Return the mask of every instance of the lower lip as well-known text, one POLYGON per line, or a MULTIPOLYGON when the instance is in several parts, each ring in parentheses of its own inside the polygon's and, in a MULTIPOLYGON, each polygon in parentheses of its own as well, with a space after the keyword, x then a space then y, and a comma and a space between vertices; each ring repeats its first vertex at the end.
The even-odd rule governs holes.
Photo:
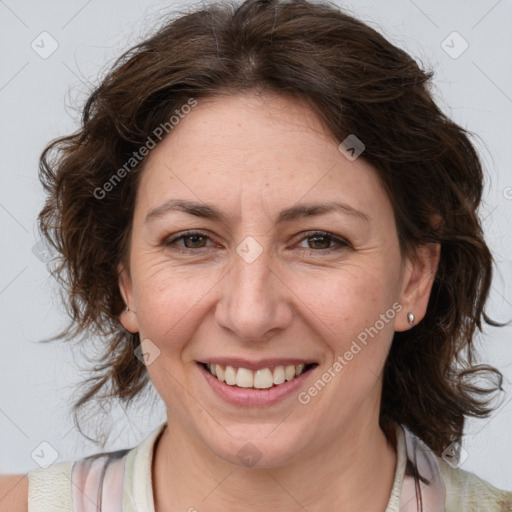
POLYGON ((316 367, 312 368, 306 372, 295 378, 282 384, 265 389, 242 388, 234 385, 232 386, 220 381, 209 372, 201 363, 197 363, 202 374, 206 381, 217 394, 226 401, 237 406, 269 406, 277 403, 293 394, 298 390, 309 377, 312 372, 316 367))

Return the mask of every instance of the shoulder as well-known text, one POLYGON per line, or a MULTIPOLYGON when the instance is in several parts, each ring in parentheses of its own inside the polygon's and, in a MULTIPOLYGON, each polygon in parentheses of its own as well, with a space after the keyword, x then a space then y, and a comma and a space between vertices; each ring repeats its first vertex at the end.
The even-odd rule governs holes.
POLYGON ((28 494, 29 482, 27 474, 11 474, 9 475, 0 475, 0 511, 19 512, 28 512, 28 494))
POLYGON ((499 489, 471 472, 459 468, 455 468, 448 464, 443 458, 436 456, 443 478, 446 490, 446 512, 479 512, 483 510, 487 512, 508 512, 512 511, 512 492, 499 489))
POLYGON ((53 464, 46 468, 40 468, 34 469, 28 473, 28 512, 33 510, 42 511, 49 511, 72 510, 71 501, 71 494, 70 490, 71 474, 74 462, 72 461, 67 461, 53 464))
MULTIPOLYGON (((112 503, 117 503, 121 500, 125 455, 132 449, 125 449, 109 452, 99 453, 76 460, 55 463, 46 468, 38 468, 28 472, 28 512, 62 512, 76 509, 87 510, 96 499, 113 500, 112 503)), ((0 512, 4 512, 1 506, 0 512)))

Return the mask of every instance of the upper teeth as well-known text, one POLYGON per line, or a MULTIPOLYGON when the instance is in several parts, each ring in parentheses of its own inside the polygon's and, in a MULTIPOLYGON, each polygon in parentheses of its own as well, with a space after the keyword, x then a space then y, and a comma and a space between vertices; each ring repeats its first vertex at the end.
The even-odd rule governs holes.
POLYGON ((236 385, 240 387, 248 388, 252 387, 260 389, 270 388, 274 385, 282 384, 285 380, 288 381, 299 375, 303 372, 305 364, 278 366, 274 367, 273 371, 269 368, 258 369, 254 371, 246 368, 235 368, 231 366, 222 366, 218 364, 207 364, 207 367, 212 375, 222 382, 225 382, 229 385, 236 385))

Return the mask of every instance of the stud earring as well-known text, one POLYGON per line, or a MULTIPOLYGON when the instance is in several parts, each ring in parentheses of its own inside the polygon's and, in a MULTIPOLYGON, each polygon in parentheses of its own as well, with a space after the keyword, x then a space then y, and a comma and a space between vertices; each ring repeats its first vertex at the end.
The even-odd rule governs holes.
POLYGON ((408 313, 408 316, 407 314, 409 324, 412 325, 414 324, 415 317, 413 313, 408 313))
POLYGON ((128 306, 127 306, 125 311, 128 312, 130 311, 128 306))

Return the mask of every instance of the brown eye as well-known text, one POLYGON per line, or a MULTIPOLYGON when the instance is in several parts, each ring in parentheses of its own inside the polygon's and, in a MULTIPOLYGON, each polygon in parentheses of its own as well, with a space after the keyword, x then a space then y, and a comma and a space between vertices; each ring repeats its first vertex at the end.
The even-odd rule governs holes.
POLYGON ((309 243, 311 249, 328 249, 331 242, 331 239, 325 236, 314 236, 316 237, 311 237, 307 240, 313 241, 309 243))
POLYGON ((310 249, 312 253, 326 254, 346 248, 351 248, 350 243, 327 232, 312 232, 302 239, 302 242, 307 241, 309 247, 299 246, 304 249, 310 249))
POLYGON ((204 244, 207 238, 201 235, 189 235, 187 236, 180 237, 184 240, 185 244, 185 247, 190 248, 200 248, 204 247, 204 244), (190 245, 186 243, 187 240, 190 241, 190 245))
POLYGON ((191 250, 198 249, 204 249, 208 247, 207 243, 210 237, 205 234, 201 232, 188 232, 175 237, 171 237, 163 242, 163 246, 169 247, 181 251, 189 249, 191 250), (183 241, 183 244, 178 244, 177 241, 183 241))

